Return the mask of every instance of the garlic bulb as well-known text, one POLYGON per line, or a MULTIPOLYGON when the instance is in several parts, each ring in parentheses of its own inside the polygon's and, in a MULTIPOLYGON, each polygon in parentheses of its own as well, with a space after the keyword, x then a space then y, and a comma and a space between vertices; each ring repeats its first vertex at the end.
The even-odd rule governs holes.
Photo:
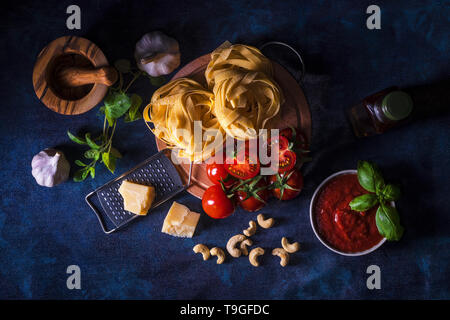
POLYGON ((169 74, 180 65, 180 56, 179 45, 177 41, 161 32, 156 31, 145 34, 137 43, 135 50, 135 57, 138 67, 153 77, 169 74))
POLYGON ((69 175, 70 167, 69 163, 62 152, 55 149, 45 149, 34 156, 31 163, 32 169, 32 174, 36 181, 39 185, 48 187, 52 187, 58 184, 67 180, 69 175))

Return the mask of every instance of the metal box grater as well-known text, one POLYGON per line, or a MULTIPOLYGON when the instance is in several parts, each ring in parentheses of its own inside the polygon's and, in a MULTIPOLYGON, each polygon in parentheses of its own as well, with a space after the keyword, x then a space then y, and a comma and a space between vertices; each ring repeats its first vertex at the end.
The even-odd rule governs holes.
POLYGON ((155 199, 149 211, 155 208, 187 188, 190 184, 192 169, 192 162, 190 166, 188 182, 184 185, 177 170, 169 158, 170 156, 170 149, 164 149, 146 160, 142 163, 115 179, 107 183, 88 194, 85 198, 86 201, 96 215, 103 230, 107 234, 114 232, 123 227, 136 218, 141 217, 123 209, 123 199, 118 190, 123 180, 127 180, 141 184, 154 186, 156 195, 155 199), (109 219, 111 228, 109 229, 105 218, 109 219), (96 199, 99 205, 94 202, 96 199))

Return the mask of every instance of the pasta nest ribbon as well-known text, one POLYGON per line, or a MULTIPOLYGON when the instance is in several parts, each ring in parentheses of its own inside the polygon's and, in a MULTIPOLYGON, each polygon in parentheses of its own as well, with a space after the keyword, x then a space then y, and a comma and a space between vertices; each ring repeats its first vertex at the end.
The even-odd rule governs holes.
POLYGON ((239 140, 252 139, 258 137, 260 129, 266 128, 267 122, 278 114, 284 99, 281 89, 272 79, 272 63, 259 50, 251 46, 239 45, 234 45, 227 47, 220 47, 211 54, 211 59, 205 72, 205 76, 209 87, 213 91, 215 98, 214 112, 220 124, 227 134, 239 140))
POLYGON ((178 157, 188 158, 192 161, 197 162, 205 160, 211 156, 218 145, 222 146, 223 140, 223 130, 220 126, 214 112, 214 95, 209 91, 195 81, 187 78, 180 78, 166 84, 155 91, 149 104, 144 112, 144 118, 149 110, 150 118, 145 119, 154 124, 154 129, 151 129, 155 136, 165 142, 170 147, 178 147, 178 157), (193 122, 197 121, 198 126, 196 129, 193 122))

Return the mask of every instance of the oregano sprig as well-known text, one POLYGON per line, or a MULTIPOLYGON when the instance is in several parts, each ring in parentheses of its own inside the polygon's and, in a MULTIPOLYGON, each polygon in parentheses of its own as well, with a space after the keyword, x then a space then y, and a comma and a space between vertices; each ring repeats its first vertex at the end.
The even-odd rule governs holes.
POLYGON ((363 188, 371 193, 364 194, 353 199, 349 204, 352 210, 359 211, 366 211, 378 205, 375 219, 378 230, 382 236, 389 240, 398 240, 403 236, 404 229, 400 224, 400 220, 398 212, 396 208, 391 206, 388 202, 398 200, 401 194, 400 189, 398 186, 391 184, 386 184, 384 179, 379 169, 375 164, 368 161, 358 161, 357 171, 358 181, 363 188))

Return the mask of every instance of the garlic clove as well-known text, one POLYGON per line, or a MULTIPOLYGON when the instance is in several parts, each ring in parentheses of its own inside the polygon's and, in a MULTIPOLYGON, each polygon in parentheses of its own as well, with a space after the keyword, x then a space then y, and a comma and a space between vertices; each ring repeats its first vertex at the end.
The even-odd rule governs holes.
POLYGON ((36 181, 39 185, 48 187, 52 187, 61 183, 67 180, 69 176, 70 169, 70 165, 62 152, 54 149, 45 149, 34 156, 31 163, 32 169, 32 174, 36 181))
POLYGON ((168 74, 177 68, 180 64, 180 56, 179 45, 177 41, 161 32, 155 31, 146 34, 136 43, 135 56, 138 68, 146 72, 151 76, 155 77, 168 74), (147 63, 142 59, 153 56, 154 58, 147 63))

